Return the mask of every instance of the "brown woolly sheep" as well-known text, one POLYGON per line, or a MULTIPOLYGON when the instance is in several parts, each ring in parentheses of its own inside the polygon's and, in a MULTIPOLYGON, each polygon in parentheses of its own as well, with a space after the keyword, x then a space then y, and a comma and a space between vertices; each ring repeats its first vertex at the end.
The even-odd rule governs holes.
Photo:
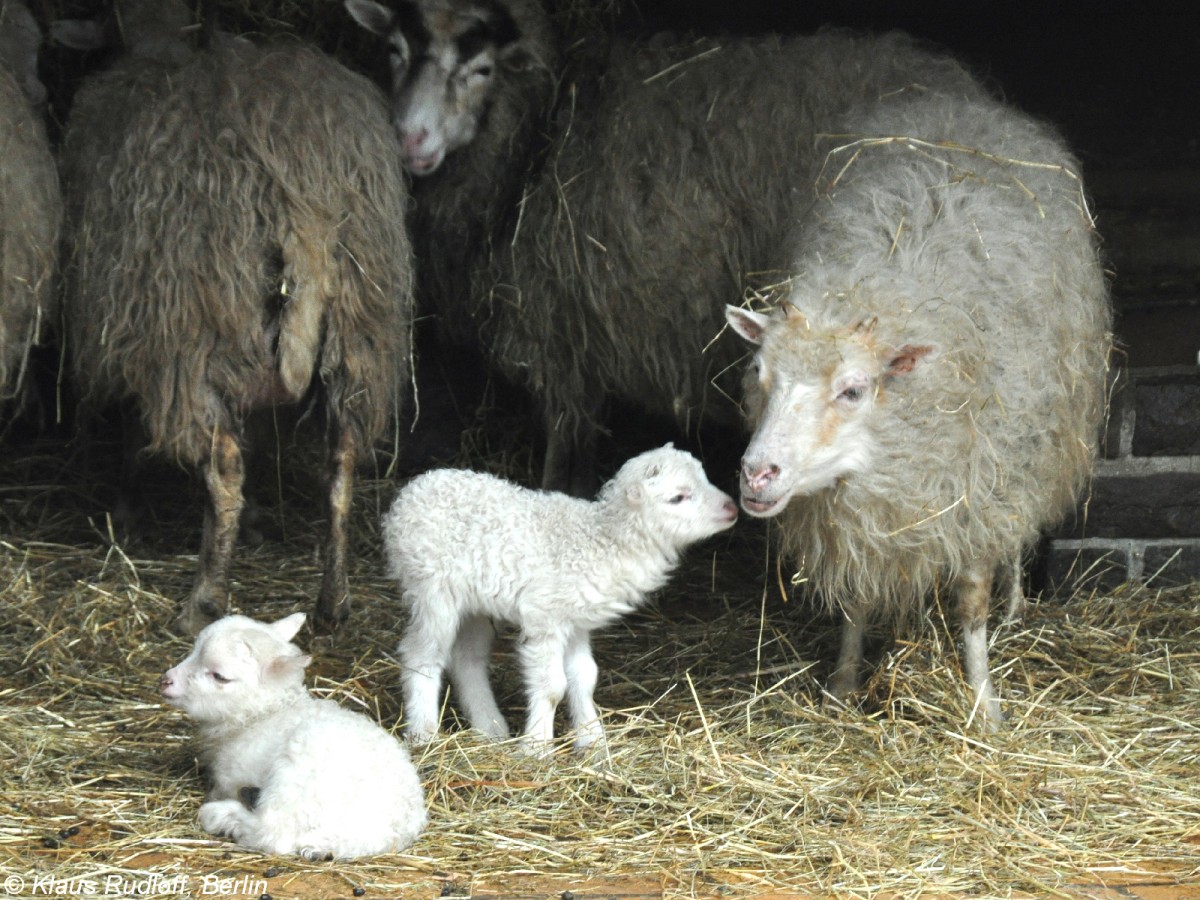
POLYGON ((312 48, 291 44, 259 48, 243 43, 194 53, 170 31, 150 29, 113 68, 90 79, 77 94, 64 143, 64 164, 76 246, 67 298, 68 335, 75 373, 89 403, 136 400, 152 450, 200 470, 209 492, 196 582, 177 623, 193 634, 226 610, 228 570, 243 501, 243 421, 253 411, 282 403, 318 402, 325 413, 329 526, 315 623, 332 628, 349 615, 346 526, 355 460, 381 437, 396 410, 408 373, 413 262, 405 225, 408 195, 394 134, 379 89, 312 48))
POLYGON ((45 98, 45 91, 37 76, 37 59, 41 38, 39 27, 26 7, 16 0, 3 0, 0 10, 0 397, 7 400, 19 395, 30 347, 38 341, 44 325, 57 317, 55 283, 62 213, 58 175, 38 108, 45 98))
MULTIPOLYGON (((435 301, 444 320, 475 329, 500 369, 532 392, 542 405, 548 442, 542 485, 588 495, 594 477, 589 452, 610 396, 674 418, 687 431, 704 420, 736 424, 737 362, 745 351, 733 337, 721 336, 724 304, 778 274, 787 257, 787 224, 809 192, 795 177, 813 165, 816 134, 830 128, 845 109, 888 93, 919 90, 924 83, 954 84, 966 96, 983 90, 954 60, 928 51, 903 36, 861 37, 830 31, 813 36, 614 42, 606 56, 593 52, 569 70, 549 124, 550 146, 541 159, 536 141, 523 148, 491 120, 489 97, 510 109, 515 77, 501 61, 509 54, 547 59, 548 33, 529 3, 503 0, 402 0, 389 8, 370 0, 345 0, 361 25, 387 37, 393 52, 393 106, 407 164, 417 176, 417 210, 433 223, 444 205, 468 203, 479 220, 488 201, 513 202, 506 215, 489 217, 504 230, 472 245, 469 291, 439 291, 435 301), (455 184, 498 172, 524 193, 456 195, 455 184)), ((549 81, 528 114, 535 119, 553 95, 549 81)), ((435 258, 455 242, 426 235, 435 258)))

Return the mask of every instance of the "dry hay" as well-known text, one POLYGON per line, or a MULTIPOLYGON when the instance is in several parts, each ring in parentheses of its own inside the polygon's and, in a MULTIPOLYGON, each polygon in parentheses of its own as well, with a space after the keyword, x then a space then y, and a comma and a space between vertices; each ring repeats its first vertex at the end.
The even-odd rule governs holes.
MULTIPOLYGON (((0 642, 0 858, 4 874, 26 879, 26 897, 41 877, 112 892, 177 892, 183 876, 192 895, 202 895, 205 875, 233 878, 227 896, 326 897, 462 894, 495 884, 516 892, 576 889, 585 877, 631 875, 670 895, 746 896, 766 892, 877 894, 1064 892, 1071 885, 1148 873, 1183 879, 1200 876, 1200 798, 1194 788, 1200 752, 1200 586, 1169 593, 1146 588, 1033 602, 1023 625, 998 629, 991 656, 1010 721, 1002 734, 984 738, 963 727, 971 708, 949 631, 936 613, 915 638, 890 644, 861 709, 833 713, 821 708, 819 686, 832 655, 837 623, 811 619, 803 602, 782 603, 761 528, 749 521, 694 553, 659 603, 596 640, 612 756, 580 761, 566 748, 544 761, 450 730, 418 757, 431 811, 431 827, 409 853, 358 863, 310 863, 243 852, 198 831, 195 814, 203 796, 182 715, 157 702, 157 677, 189 647, 166 628, 190 584, 199 516, 195 490, 167 469, 150 488, 159 513, 150 538, 123 546, 109 541, 98 494, 56 449, 15 457, 11 447, 0 478, 0 583, 6 612, 0 642)), ((355 616, 336 638, 309 640, 318 657, 309 675, 317 690, 392 724, 398 719, 395 599, 381 572, 375 524, 394 487, 382 478, 360 484, 355 528, 355 616)), ((285 506, 269 520, 264 544, 240 550, 233 570, 240 609, 263 618, 309 608, 321 577, 312 549, 320 518, 310 484, 283 472, 277 482, 285 506)), ((509 654, 497 666, 502 699, 519 722, 519 693, 509 654)))

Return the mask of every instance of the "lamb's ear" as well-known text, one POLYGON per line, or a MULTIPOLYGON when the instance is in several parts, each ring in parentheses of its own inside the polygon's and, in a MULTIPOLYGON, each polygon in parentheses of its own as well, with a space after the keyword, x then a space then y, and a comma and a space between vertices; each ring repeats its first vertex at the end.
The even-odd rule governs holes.
POLYGON ((726 319, 728 323, 738 335, 748 342, 754 345, 761 345, 764 333, 770 321, 769 316, 739 307, 726 305, 726 319))
POLYGON ((917 345, 907 344, 892 352, 890 359, 886 360, 885 375, 890 377, 910 373, 917 365, 921 359, 933 352, 934 347, 930 345, 917 345))
POLYGON ((372 0, 344 0, 345 8, 360 26, 377 35, 384 36, 388 35, 396 18, 396 14, 385 6, 372 0))
POLYGON ((645 487, 640 483, 635 483, 626 487, 626 498, 630 505, 636 508, 641 507, 645 500, 646 494, 645 487))
POLYGON ((306 621, 306 613, 298 612, 270 624, 270 628, 277 637, 284 641, 291 641, 298 633, 306 621))
POLYGON ((304 670, 312 661, 311 655, 307 654, 292 655, 288 654, 281 654, 270 661, 265 669, 267 679, 278 679, 299 676, 302 680, 304 670))

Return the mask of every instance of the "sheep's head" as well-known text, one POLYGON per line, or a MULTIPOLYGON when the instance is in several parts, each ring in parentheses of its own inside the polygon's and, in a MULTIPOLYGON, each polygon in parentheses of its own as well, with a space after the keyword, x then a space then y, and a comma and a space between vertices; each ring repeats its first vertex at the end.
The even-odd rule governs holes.
POLYGON ((211 724, 253 717, 257 713, 277 705, 281 696, 292 693, 303 684, 303 671, 311 660, 291 641, 306 619, 302 612, 269 624, 261 623, 239 615, 229 616, 215 621, 200 632, 190 656, 164 674, 160 683, 160 694, 166 702, 181 709, 198 722, 211 724))
POLYGON ((747 411, 756 430, 743 456, 740 483, 742 507, 753 516, 770 517, 782 511, 793 496, 815 493, 872 466, 875 447, 873 432, 875 412, 885 401, 889 380, 908 375, 933 348, 923 345, 891 346, 877 338, 875 318, 838 328, 818 328, 793 306, 785 302, 778 316, 769 316, 730 306, 726 318, 736 333, 758 348, 746 378, 747 411))
POLYGON ((493 0, 399 0, 391 8, 373 0, 344 0, 348 11, 360 25, 388 41, 395 122, 401 140, 403 160, 413 175, 424 176, 436 171, 449 153, 473 141, 488 107, 492 90, 501 67, 522 65, 521 34, 509 11, 493 0))

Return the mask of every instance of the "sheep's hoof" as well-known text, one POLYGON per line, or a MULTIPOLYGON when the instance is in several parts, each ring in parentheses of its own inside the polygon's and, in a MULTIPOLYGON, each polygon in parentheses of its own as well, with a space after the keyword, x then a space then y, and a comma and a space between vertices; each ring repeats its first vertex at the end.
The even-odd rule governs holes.
POLYGON ((312 627, 315 634, 328 635, 333 633, 350 618, 350 605, 348 599, 332 607, 324 603, 318 603, 312 620, 312 627))
POLYGON ((224 616, 224 610, 211 599, 200 600, 194 597, 187 601, 173 623, 173 630, 185 636, 195 636, 205 627, 224 616))

